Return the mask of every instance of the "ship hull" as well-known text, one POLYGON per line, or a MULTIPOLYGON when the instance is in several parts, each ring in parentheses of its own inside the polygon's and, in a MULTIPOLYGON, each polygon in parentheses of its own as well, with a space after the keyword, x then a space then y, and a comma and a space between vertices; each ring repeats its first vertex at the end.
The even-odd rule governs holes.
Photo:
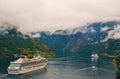
POLYGON ((28 73, 36 71, 41 70, 45 68, 46 68, 47 63, 46 63, 42 66, 36 67, 28 69, 15 70, 9 70, 8 68, 8 74, 11 75, 18 75, 28 73))

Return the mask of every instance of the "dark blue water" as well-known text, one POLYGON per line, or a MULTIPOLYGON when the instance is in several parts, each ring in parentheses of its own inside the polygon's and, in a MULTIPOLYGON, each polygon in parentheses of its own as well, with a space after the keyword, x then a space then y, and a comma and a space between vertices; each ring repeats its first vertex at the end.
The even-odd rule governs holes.
POLYGON ((108 62, 111 60, 107 58, 102 57, 98 59, 100 60, 93 62, 90 58, 84 57, 63 57, 61 58, 53 58, 49 59, 49 62, 45 70, 44 68, 43 70, 32 73, 21 75, 14 76, 8 75, 6 70, 10 60, 14 60, 14 58, 4 58, 0 59, 0 79, 114 79, 115 75, 114 74, 115 70, 115 66, 114 66, 108 62))

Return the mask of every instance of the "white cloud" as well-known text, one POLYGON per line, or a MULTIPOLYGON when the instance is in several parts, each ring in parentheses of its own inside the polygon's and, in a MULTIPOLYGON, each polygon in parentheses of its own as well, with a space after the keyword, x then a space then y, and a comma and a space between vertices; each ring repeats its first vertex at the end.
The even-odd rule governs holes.
POLYGON ((9 24, 9 25, 6 23, 2 24, 4 23, 0 23, 0 33, 3 34, 8 34, 8 31, 6 30, 11 29, 16 28, 16 27, 9 24))
POLYGON ((37 38, 41 37, 40 33, 36 33, 32 34, 33 33, 28 33, 26 34, 33 38, 37 38))
POLYGON ((106 26, 104 27, 103 28, 102 26, 101 31, 106 31, 110 29, 110 27, 106 26))
POLYGON ((114 26, 114 29, 109 31, 108 32, 108 36, 103 40, 101 42, 107 41, 109 39, 120 39, 120 25, 116 25, 118 26, 114 26))
POLYGON ((92 32, 96 32, 96 31, 93 27, 89 30, 92 32))
POLYGON ((37 33, 31 36, 34 38, 36 38, 40 37, 40 33, 37 33))
POLYGON ((82 26, 88 23, 101 21, 120 20, 120 11, 119 6, 120 0, 82 0, 0 0, 0 21, 3 22, 8 22, 19 26, 19 30, 25 33, 28 32, 44 31, 49 31, 53 32, 58 29, 65 29, 77 27, 82 26))

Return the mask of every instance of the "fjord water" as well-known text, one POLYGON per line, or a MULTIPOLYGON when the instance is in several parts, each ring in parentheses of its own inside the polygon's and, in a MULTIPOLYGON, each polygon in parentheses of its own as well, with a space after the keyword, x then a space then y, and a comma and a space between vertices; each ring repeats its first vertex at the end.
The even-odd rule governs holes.
POLYGON ((51 58, 50 57, 49 62, 46 68, 41 71, 36 72, 22 75, 18 75, 14 76, 8 75, 6 70, 8 66, 10 61, 17 59, 15 58, 1 58, 0 61, 0 79, 114 79, 115 75, 114 74, 115 70, 115 66, 114 66, 108 62, 111 60, 108 58, 100 57, 98 61, 91 61, 90 57, 62 57, 60 58, 51 58))

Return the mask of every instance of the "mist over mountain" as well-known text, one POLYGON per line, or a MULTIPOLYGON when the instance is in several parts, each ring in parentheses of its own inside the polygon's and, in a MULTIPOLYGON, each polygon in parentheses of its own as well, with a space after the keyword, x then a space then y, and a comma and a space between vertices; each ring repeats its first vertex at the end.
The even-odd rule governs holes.
POLYGON ((61 56, 66 55, 83 55, 87 53, 87 54, 91 54, 92 52, 105 53, 114 54, 119 53, 120 37, 120 22, 118 21, 111 21, 107 22, 102 22, 92 23, 87 25, 83 27, 71 29, 63 30, 57 30, 52 34, 49 32, 39 32, 35 34, 40 34, 40 37, 37 39, 43 42, 49 46, 55 53, 56 51, 56 55, 60 56, 61 54, 61 56))
POLYGON ((56 31, 52 33, 48 31, 34 32, 30 32, 26 35, 22 33, 17 29, 20 29, 16 26, 6 23, 1 24, 0 29, 0 33, 1 35, 6 37, 6 40, 8 36, 9 37, 13 39, 20 38, 21 39, 27 40, 29 37, 37 39, 45 44, 53 50, 56 54, 56 56, 61 56, 78 55, 83 55, 88 54, 88 55, 92 53, 92 52, 105 53, 114 54, 119 53, 120 37, 120 22, 118 21, 111 21, 107 22, 99 22, 88 24, 85 26, 71 29, 61 30, 56 30, 56 31), (17 38, 14 38, 15 37, 17 38))

